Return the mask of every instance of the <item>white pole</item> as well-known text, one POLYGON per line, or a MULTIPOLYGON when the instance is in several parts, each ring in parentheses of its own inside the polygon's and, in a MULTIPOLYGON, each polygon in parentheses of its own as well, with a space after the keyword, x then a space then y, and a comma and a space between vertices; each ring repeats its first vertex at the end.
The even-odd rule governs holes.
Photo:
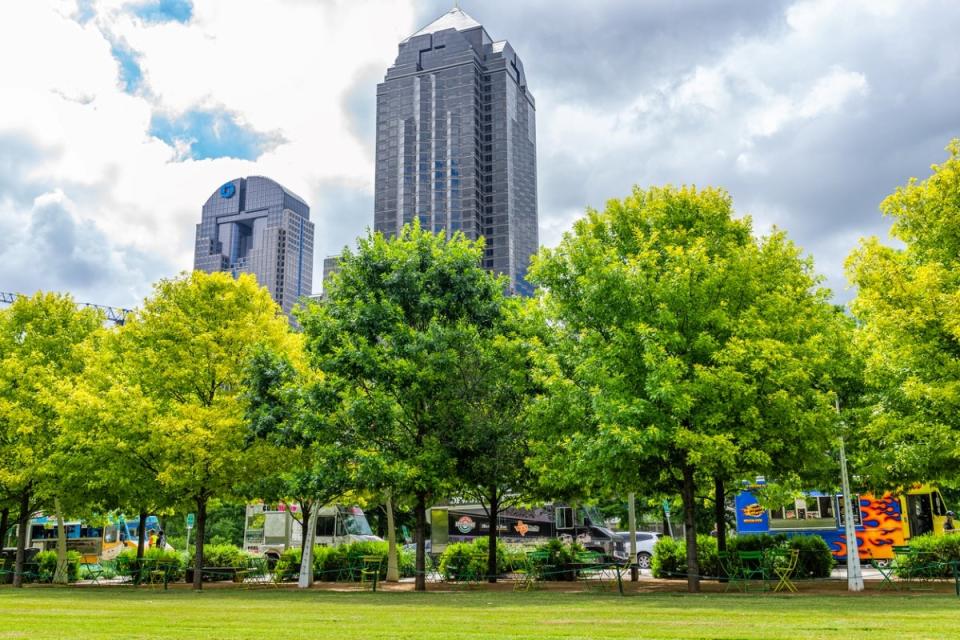
MULTIPOLYGON (((847 565, 848 591, 855 592, 863 591, 864 589, 854 517, 854 509, 859 510, 858 500, 851 493, 848 475, 843 436, 840 435, 840 453, 842 492, 845 503, 843 508, 847 554, 847 565)), ((837 401, 836 407, 839 416, 839 402, 837 401)))
POLYGON ((636 522, 635 499, 635 493, 631 491, 628 495, 628 518, 629 540, 629 564, 631 568, 631 581, 637 582, 638 578, 637 554, 636 541, 637 526, 636 522))

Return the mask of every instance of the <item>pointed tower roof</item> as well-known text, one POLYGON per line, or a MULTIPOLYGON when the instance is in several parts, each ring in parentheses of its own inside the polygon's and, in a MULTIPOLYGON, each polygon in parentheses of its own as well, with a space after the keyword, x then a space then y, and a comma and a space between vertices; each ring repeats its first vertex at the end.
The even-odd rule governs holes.
POLYGON ((414 37, 437 32, 448 29, 455 29, 458 31, 463 31, 483 26, 457 6, 433 22, 429 24, 405 40, 405 42, 414 37))

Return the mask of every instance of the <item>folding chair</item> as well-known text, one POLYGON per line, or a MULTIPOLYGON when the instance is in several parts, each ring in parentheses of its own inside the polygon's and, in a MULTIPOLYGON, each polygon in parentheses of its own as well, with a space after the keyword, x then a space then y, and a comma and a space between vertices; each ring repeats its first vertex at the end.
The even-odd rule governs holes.
POLYGON ((772 565, 773 571, 779 580, 773 591, 778 592, 784 589, 790 592, 797 592, 797 588, 791 579, 797 567, 799 555, 799 549, 791 549, 788 551, 782 551, 773 555, 772 559, 773 561, 772 565))
POLYGON ((362 557, 362 563, 360 571, 360 585, 362 590, 368 581, 372 586, 372 591, 376 593, 377 584, 379 580, 380 572, 383 559, 383 555, 367 555, 362 557))

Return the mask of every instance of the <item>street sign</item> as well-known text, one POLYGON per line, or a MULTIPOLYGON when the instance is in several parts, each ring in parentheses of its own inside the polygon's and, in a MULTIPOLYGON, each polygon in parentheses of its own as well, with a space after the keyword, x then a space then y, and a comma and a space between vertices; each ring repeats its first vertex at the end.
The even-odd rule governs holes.
POLYGON ((186 517, 186 527, 189 529, 194 527, 195 519, 195 514, 193 513, 188 513, 186 517))
POLYGON ((670 503, 668 499, 664 499, 662 504, 665 515, 669 516, 671 511, 670 507, 670 503))

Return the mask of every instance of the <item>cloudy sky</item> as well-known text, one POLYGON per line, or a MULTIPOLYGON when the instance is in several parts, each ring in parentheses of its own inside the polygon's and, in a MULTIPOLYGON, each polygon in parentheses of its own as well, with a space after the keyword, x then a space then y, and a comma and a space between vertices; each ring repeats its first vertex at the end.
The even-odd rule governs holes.
MULTIPOLYGON (((317 226, 316 263, 352 241, 372 223, 373 135, 376 84, 396 55, 396 43, 451 8, 449 1, 359 0, 14 0, 0 7, 0 291, 68 290, 81 300, 121 306, 135 306, 157 279, 191 268, 195 228, 203 201, 221 184, 235 177, 261 173, 277 180, 308 200, 317 226)), ((926 176, 950 139, 960 135, 960 4, 952 0, 593 0, 462 0, 461 7, 486 26, 493 39, 508 39, 522 57, 537 105, 541 243, 552 246, 584 209, 627 194, 633 184, 691 183, 729 188, 739 212, 752 214, 760 232, 778 224, 812 255, 840 301, 848 299, 842 262, 861 235, 886 234, 887 225, 876 209, 882 197, 911 176, 926 176)))

